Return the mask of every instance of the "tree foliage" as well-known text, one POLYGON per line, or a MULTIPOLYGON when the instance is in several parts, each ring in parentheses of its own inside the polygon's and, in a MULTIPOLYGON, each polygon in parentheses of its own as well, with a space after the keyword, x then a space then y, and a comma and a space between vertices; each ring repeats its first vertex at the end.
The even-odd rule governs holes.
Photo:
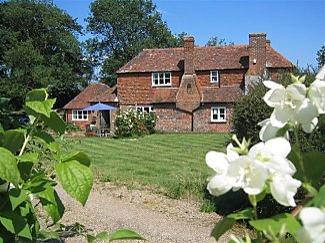
POLYGON ((143 48, 159 48, 179 46, 181 44, 180 37, 173 36, 166 24, 162 19, 160 14, 151 0, 97 0, 91 3, 91 14, 88 18, 88 30, 96 36, 87 41, 88 50, 94 59, 94 63, 101 66, 101 77, 103 81, 110 84, 114 84, 116 80, 115 72, 128 61, 140 52, 143 48))
POLYGON ((323 45, 317 53, 317 57, 316 59, 318 63, 318 66, 321 67, 324 65, 325 65, 325 45, 323 45))
POLYGON ((212 38, 211 36, 206 45, 207 46, 223 46, 234 45, 234 43, 233 42, 229 42, 224 38, 220 38, 217 36, 213 36, 212 38))
POLYGON ((85 80, 82 74, 90 72, 83 59, 82 50, 76 36, 81 33, 81 28, 72 17, 47 1, 21 0, 15 1, 5 1, 0 3, 0 96, 11 98, 15 107, 20 108, 27 92, 33 88, 48 87, 50 96, 58 97, 57 107, 60 107, 76 95, 85 80))

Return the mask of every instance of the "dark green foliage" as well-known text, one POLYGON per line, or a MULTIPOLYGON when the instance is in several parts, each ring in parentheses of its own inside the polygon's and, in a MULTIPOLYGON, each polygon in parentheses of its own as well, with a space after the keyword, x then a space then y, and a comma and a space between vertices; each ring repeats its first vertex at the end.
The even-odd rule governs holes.
POLYGON ((234 111, 232 119, 233 124, 234 132, 240 140, 245 137, 246 138, 251 138, 253 145, 259 141, 259 132, 261 127, 257 124, 260 122, 270 117, 272 110, 270 107, 268 107, 262 98, 267 90, 265 86, 261 83, 251 89, 248 95, 244 96, 235 104, 234 111))
POLYGON ((87 41, 88 50, 95 60, 95 64, 101 65, 101 75, 104 82, 111 85, 117 82, 115 73, 118 69, 135 56, 144 48, 158 48, 179 46, 181 43, 180 38, 173 36, 166 24, 162 19, 160 14, 151 0, 97 0, 91 3, 91 14, 88 18, 88 25, 87 29, 97 36, 87 41))
POLYGON ((318 63, 318 66, 321 67, 324 65, 325 65, 325 45, 323 45, 317 53, 317 57, 316 59, 318 63))
POLYGON ((219 38, 218 36, 214 36, 210 38, 206 45, 207 46, 221 46, 234 45, 234 43, 233 42, 229 42, 224 38, 219 38))
POLYGON ((83 60, 82 50, 76 37, 81 31, 81 27, 66 13, 47 1, 19 0, 15 1, 5 1, 0 4, 0 96, 11 98, 11 103, 17 108, 21 108, 26 93, 33 88, 48 87, 50 96, 58 98, 56 104, 57 107, 61 107, 79 92, 80 86, 84 84, 85 80, 83 75, 90 72, 89 67, 83 60))

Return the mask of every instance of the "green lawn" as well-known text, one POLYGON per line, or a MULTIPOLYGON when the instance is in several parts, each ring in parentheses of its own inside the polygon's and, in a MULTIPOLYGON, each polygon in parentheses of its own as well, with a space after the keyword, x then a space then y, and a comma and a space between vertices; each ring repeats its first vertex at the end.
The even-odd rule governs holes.
POLYGON ((201 197, 208 173, 208 169, 205 163, 205 154, 211 150, 224 151, 228 134, 156 134, 135 139, 111 139, 94 137, 81 139, 72 143, 73 149, 84 151, 93 159, 94 171, 101 180, 114 182, 120 184, 124 184, 131 187, 148 186, 153 189, 164 193, 173 198, 177 198, 183 196, 190 196, 201 197))

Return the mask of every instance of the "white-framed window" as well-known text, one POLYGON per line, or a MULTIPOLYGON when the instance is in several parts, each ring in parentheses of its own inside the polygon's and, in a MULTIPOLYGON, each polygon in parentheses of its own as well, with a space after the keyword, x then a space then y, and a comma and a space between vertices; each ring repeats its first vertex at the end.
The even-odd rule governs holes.
POLYGON ((226 122, 226 107, 211 107, 211 121, 214 122, 226 122))
POLYGON ((213 70, 211 71, 210 72, 210 82, 213 83, 219 83, 219 71, 217 70, 213 70))
POLYGON ((88 120, 88 111, 78 110, 72 110, 72 120, 75 121, 84 121, 88 120))
POLYGON ((136 106, 136 110, 142 112, 143 113, 147 112, 145 113, 149 113, 153 112, 153 107, 151 106, 136 106))
POLYGON ((152 73, 152 86, 171 86, 171 72, 155 72, 157 73, 152 73))

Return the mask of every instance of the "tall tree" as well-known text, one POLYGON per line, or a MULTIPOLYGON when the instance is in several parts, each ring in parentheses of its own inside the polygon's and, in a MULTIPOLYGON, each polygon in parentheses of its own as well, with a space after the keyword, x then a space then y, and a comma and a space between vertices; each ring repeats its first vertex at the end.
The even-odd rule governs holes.
POLYGON ((94 58, 96 64, 101 66, 101 77, 103 81, 109 84, 116 84, 116 77, 115 72, 124 64, 135 56, 144 48, 159 48, 179 46, 181 44, 179 38, 173 35, 161 17, 161 15, 156 9, 156 7, 151 0, 95 0, 91 5, 91 14, 88 18, 88 29, 95 37, 87 41, 88 49, 91 54, 94 58))
POLYGON ((210 38, 207 43, 206 46, 221 46, 234 45, 234 43, 233 42, 229 42, 224 38, 219 38, 218 36, 214 36, 210 38))
POLYGON ((317 53, 317 57, 316 59, 318 63, 318 66, 321 67, 324 65, 325 65, 325 45, 323 45, 317 53))
POLYGON ((83 60, 82 50, 76 36, 81 33, 81 28, 72 17, 47 1, 25 0, 13 0, 0 2, 0 96, 4 96, 13 99, 15 105, 18 109, 21 105, 26 93, 33 88, 48 87, 50 95, 57 98, 58 107, 63 105, 76 95, 80 87, 85 81, 84 74, 89 73, 89 69, 83 60))

